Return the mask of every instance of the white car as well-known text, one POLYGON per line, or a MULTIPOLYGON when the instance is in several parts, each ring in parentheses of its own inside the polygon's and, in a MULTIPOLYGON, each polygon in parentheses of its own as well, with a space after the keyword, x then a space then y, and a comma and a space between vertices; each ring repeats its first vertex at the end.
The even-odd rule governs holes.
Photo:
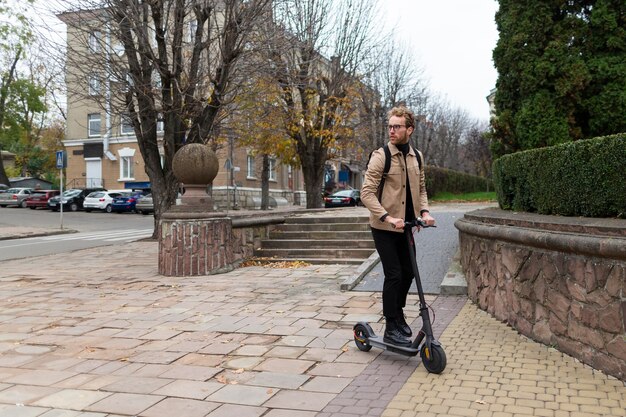
POLYGON ((85 212, 90 212, 96 210, 104 211, 108 213, 112 213, 112 205, 113 199, 126 193, 130 193, 132 191, 120 190, 113 190, 109 191, 99 191, 90 193, 85 199, 83 203, 83 208, 85 212))

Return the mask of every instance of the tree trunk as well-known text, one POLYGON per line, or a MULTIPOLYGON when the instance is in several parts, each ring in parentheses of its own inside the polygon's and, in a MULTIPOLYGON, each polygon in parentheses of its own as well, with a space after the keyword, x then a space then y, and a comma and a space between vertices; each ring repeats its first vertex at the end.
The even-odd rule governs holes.
POLYGON ((269 181, 270 167, 269 154, 263 154, 262 159, 261 185, 261 210, 268 210, 269 206, 269 181))
MULTIPOLYGON (((4 119, 6 108, 6 103, 8 99, 10 86, 14 80, 17 64, 20 59, 22 50, 21 47, 19 47, 14 58, 9 71, 5 73, 0 86, 0 127, 4 126, 4 119)), ((10 186, 9 180, 6 174, 1 154, 0 151, 0 183, 10 186)))
POLYGON ((8 177, 6 174, 4 166, 3 161, 1 154, 1 146, 0 149, 0 184, 4 184, 10 187, 10 185, 8 177))
POLYGON ((322 208, 323 177, 324 161, 319 164, 309 163, 302 165, 304 183, 307 197, 307 208, 322 208))

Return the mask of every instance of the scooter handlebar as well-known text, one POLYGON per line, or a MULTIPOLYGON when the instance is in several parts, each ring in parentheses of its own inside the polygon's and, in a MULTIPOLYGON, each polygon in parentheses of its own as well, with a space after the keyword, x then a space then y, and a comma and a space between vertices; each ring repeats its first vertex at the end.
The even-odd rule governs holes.
POLYGON ((423 228, 436 227, 435 225, 427 225, 427 223, 423 221, 421 217, 419 217, 411 221, 405 221, 405 228, 419 227, 423 228))

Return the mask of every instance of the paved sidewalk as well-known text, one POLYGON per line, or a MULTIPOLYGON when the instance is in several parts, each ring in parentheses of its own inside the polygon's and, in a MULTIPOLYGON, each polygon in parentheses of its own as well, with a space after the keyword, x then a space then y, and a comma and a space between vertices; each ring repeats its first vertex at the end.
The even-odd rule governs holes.
MULTIPOLYGON (((266 417, 411 416, 626 416, 626 389, 623 382, 599 373, 546 346, 534 343, 476 308, 463 297, 428 296, 436 314, 435 329, 447 352, 448 366, 442 375, 426 374, 417 357, 407 358, 381 351, 359 352, 353 342, 352 327, 355 321, 368 320, 376 332, 382 331, 380 293, 339 291, 340 284, 352 273, 352 267, 341 265, 319 265, 296 269, 242 268, 220 275, 186 278, 161 277, 157 273, 157 243, 139 242, 94 248, 58 255, 2 262, 0 280, 0 417, 179 417, 262 416, 266 417)), ((417 318, 417 297, 411 294, 406 312, 411 320, 417 318)))

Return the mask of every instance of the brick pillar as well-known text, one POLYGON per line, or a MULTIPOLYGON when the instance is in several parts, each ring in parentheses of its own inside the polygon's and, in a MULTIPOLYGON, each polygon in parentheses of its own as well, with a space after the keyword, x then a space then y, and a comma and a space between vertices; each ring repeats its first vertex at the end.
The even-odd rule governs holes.
POLYGON ((161 233, 159 237, 159 255, 158 270, 161 275, 170 276, 192 276, 207 275, 227 272, 234 269, 234 259, 232 247, 233 235, 231 219, 220 213, 195 213, 169 212, 163 214, 161 221, 161 233))

